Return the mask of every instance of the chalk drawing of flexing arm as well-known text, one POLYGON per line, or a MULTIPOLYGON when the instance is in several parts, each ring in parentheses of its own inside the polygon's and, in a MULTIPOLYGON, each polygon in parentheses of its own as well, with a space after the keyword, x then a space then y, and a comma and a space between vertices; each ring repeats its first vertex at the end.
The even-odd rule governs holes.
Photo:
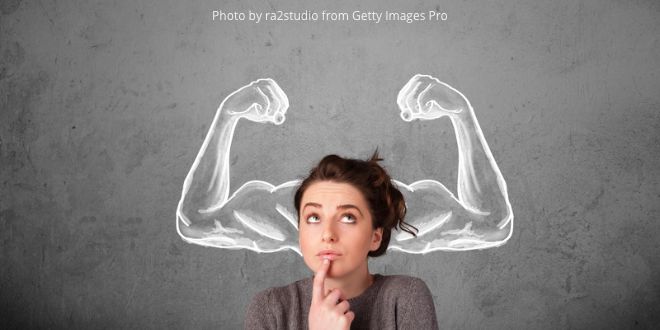
POLYGON ((504 244, 511 236, 513 228, 513 213, 508 197, 506 184, 483 135, 470 103, 464 95, 452 87, 431 76, 418 74, 412 77, 399 92, 397 100, 403 121, 430 120, 446 117, 450 119, 455 132, 458 149, 458 178, 457 188, 458 198, 441 183, 433 180, 420 180, 409 185, 393 180, 400 189, 406 201, 407 209, 406 221, 418 229, 417 237, 401 231, 393 235, 389 248, 412 253, 424 253, 436 250, 468 250, 489 248, 504 244))
POLYGON ((293 205, 293 195, 300 181, 292 181, 276 186, 267 182, 255 180, 246 182, 233 193, 229 195, 230 179, 230 150, 235 128, 239 120, 244 119, 254 122, 281 125, 285 120, 285 114, 289 106, 288 98, 275 81, 271 79, 259 79, 235 91, 225 98, 218 108, 208 133, 196 158, 184 182, 181 198, 177 208, 177 231, 185 241, 205 246, 233 249, 248 249, 260 252, 273 252, 288 249, 293 250, 300 254, 298 243, 297 217, 293 205))
MULTIPOLYGON (((220 105, 204 142, 184 182, 181 199, 177 209, 177 231, 185 241, 206 246, 233 249, 248 249, 260 252, 272 252, 290 249, 300 254, 298 245, 297 218, 293 205, 293 195, 300 181, 294 180, 276 186, 263 181, 248 181, 229 195, 229 154, 235 127, 241 118, 260 123, 283 124, 289 99, 272 79, 260 79, 233 92, 220 105)), ((411 253, 424 253, 437 250, 467 250, 487 248, 502 245, 511 237, 513 216, 506 192, 506 185, 482 134, 470 103, 460 92, 430 76, 416 75, 400 91, 397 101, 404 121, 437 119, 446 116, 450 118, 456 133, 459 157, 458 186, 458 199, 440 182, 432 180, 420 180, 409 185, 393 180, 404 195, 408 209, 406 221, 420 229, 416 238, 403 232, 394 233, 389 248, 411 253)))

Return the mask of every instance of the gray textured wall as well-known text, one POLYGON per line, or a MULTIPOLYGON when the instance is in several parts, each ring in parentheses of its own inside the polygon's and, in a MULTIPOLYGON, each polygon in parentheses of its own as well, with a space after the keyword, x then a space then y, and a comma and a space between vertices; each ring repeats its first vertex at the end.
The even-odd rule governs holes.
POLYGON ((235 328, 241 325, 247 300, 257 291, 310 275, 301 259, 292 252, 270 254, 205 248, 184 243, 176 234, 174 213, 181 187, 220 101, 233 90, 259 77, 274 77, 289 96, 291 106, 284 126, 239 124, 232 154, 234 188, 251 178, 280 183, 300 176, 326 152, 365 158, 378 145, 394 177, 406 182, 433 177, 453 188, 456 177, 455 139, 447 121, 406 123, 399 119, 394 96, 414 73, 429 73, 461 90, 472 102, 486 138, 508 184, 516 221, 513 238, 503 247, 481 251, 414 256, 393 252, 372 263, 373 272, 411 274, 425 279, 433 293, 440 324, 446 328, 577 328, 616 328, 649 327, 660 322, 660 25, 660 5, 655 1, 490 1, 482 3, 451 1, 368 1, 355 4, 351 1, 209 1, 197 3, 182 1, 14 1, 0 4, 0 327, 110 328, 235 328), (211 10, 357 10, 446 11, 450 17, 443 23, 286 23, 212 22, 211 10))

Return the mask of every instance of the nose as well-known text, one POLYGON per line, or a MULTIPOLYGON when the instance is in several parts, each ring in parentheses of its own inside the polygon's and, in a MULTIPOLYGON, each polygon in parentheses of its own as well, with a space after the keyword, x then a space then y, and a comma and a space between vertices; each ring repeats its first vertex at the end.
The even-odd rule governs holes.
POLYGON ((334 228, 332 224, 328 224, 324 226, 324 227, 322 235, 322 241, 327 243, 336 242, 337 240, 337 236, 334 228))

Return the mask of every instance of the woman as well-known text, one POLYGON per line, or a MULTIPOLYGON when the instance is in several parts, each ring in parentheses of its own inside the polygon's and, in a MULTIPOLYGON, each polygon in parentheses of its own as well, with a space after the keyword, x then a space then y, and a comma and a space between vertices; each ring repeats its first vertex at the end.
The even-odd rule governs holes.
POLYGON ((294 202, 298 215, 299 242, 301 252, 308 267, 316 273, 314 277, 301 280, 284 287, 272 288, 261 292, 254 297, 247 310, 245 325, 247 329, 438 329, 432 296, 424 282, 417 278, 406 276, 388 276, 370 274, 368 268, 368 258, 383 255, 387 249, 393 228, 398 228, 414 235, 415 228, 404 222, 406 209, 402 194, 393 184, 385 170, 376 162, 380 160, 376 152, 368 161, 342 158, 334 155, 326 156, 301 184, 295 194, 294 202))
MULTIPOLYGON (((358 327, 380 322, 388 329, 410 321, 414 329, 435 324, 433 305, 425 285, 421 281, 407 277, 388 277, 368 274, 366 258, 383 254, 387 248, 410 253, 427 253, 433 251, 461 251, 490 248, 504 244, 511 236, 513 228, 513 214, 504 179, 487 144, 470 103, 461 92, 431 76, 415 75, 403 86, 397 97, 401 120, 407 122, 437 120, 448 117, 454 129, 458 150, 456 194, 436 180, 425 179, 406 184, 392 179, 377 165, 377 156, 366 162, 342 159, 334 156, 324 159, 304 183, 295 180, 276 185, 260 180, 249 180, 230 192, 230 152, 235 130, 240 120, 260 124, 283 125, 290 101, 274 79, 260 79, 238 89, 224 99, 217 110, 206 137, 185 180, 176 213, 176 227, 181 238, 190 243, 226 249, 248 249, 259 252, 275 252, 290 249, 304 256, 308 266, 317 273, 314 286, 309 278, 286 287, 267 290, 254 298, 245 326, 304 327, 307 321, 312 327, 327 317, 358 327), (407 202, 406 222, 403 222, 403 197, 407 202), (297 188, 295 208, 290 201, 297 188), (391 235, 391 228, 403 229, 391 235), (374 199, 371 194, 386 196, 374 199), (419 230, 415 237, 412 226, 419 230)), ((414 144, 426 141, 409 141, 414 144)))

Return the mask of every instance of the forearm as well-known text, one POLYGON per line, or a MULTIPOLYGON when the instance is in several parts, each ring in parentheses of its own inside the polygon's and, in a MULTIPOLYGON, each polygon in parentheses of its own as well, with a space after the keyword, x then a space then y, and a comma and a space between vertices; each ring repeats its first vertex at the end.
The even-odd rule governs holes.
POLYGON ((499 222, 506 217, 510 210, 506 193, 506 184, 494 159, 471 107, 458 116, 451 117, 456 135, 459 156, 457 192, 459 200, 469 211, 486 216, 489 220, 499 222))
POLYGON ((240 117, 227 114, 222 105, 218 110, 203 144, 188 175, 184 184, 184 201, 189 212, 196 212, 207 213, 219 209, 227 200, 229 195, 230 179, 229 161, 231 145, 235 128, 240 117))

